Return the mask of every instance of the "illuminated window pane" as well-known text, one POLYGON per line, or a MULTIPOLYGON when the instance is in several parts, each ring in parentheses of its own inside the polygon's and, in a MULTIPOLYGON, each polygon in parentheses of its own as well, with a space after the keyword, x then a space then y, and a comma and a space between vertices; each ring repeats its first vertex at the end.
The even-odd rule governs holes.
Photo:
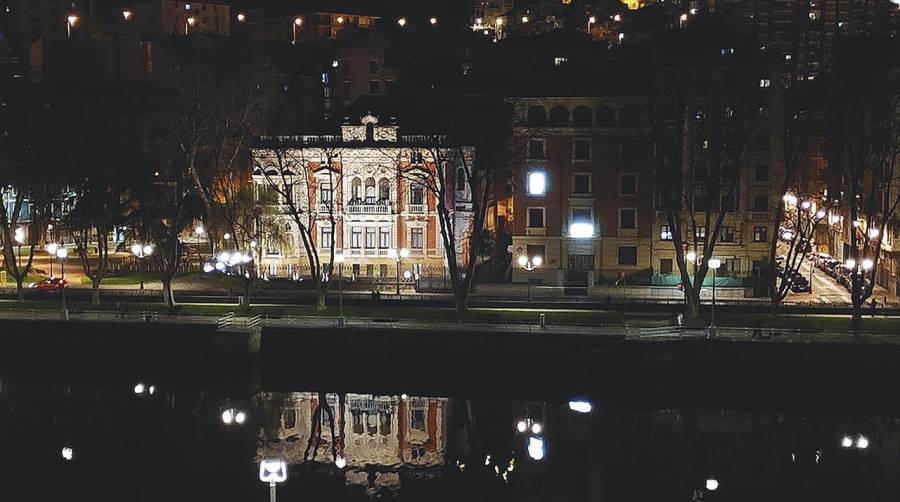
POLYGON ((528 191, 529 195, 544 195, 546 192, 546 175, 542 172, 531 172, 528 176, 528 191))

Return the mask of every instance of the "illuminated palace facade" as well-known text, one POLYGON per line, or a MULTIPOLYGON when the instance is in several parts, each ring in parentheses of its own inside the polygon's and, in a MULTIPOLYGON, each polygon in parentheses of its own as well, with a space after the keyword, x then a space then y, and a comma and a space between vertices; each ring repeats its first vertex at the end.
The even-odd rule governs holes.
POLYGON ((308 274, 305 246, 283 198, 290 195, 302 215, 313 214, 311 230, 322 263, 328 263, 329 250, 333 240, 336 254, 344 254, 343 275, 348 278, 377 281, 396 278, 399 266, 401 275, 436 278, 444 275, 446 260, 437 211, 435 185, 446 184, 447 206, 452 213, 452 232, 456 233, 457 256, 462 256, 471 224, 470 192, 456 174, 463 155, 470 162, 474 161, 474 148, 449 145, 445 135, 402 135, 397 125, 383 125, 373 115, 366 115, 356 123, 342 125, 341 135, 262 137, 252 152, 254 168, 252 177, 259 196, 274 205, 272 212, 282 230, 278 238, 261 236, 261 269, 267 277, 302 277, 308 274), (446 179, 436 180, 435 158, 445 163, 446 179), (412 170, 430 173, 427 184, 409 174, 412 170), (405 257, 400 264, 392 257, 402 251, 405 257), (292 172, 287 177, 279 174, 279 166, 292 172), (336 223, 333 236, 330 222, 332 216, 336 223))

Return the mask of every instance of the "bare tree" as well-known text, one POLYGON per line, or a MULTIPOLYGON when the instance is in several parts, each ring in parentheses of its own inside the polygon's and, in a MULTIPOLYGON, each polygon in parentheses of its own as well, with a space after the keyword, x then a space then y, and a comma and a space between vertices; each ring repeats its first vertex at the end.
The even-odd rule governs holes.
POLYGON ((299 235, 316 295, 316 310, 326 309, 326 298, 333 268, 337 235, 336 230, 339 211, 338 202, 342 177, 342 167, 339 161, 342 152, 339 148, 324 146, 317 148, 298 148, 278 145, 276 140, 269 148, 259 149, 254 156, 254 172, 263 177, 268 188, 278 194, 287 217, 291 220, 299 235), (330 229, 330 240, 322 250, 317 234, 322 227, 330 229))

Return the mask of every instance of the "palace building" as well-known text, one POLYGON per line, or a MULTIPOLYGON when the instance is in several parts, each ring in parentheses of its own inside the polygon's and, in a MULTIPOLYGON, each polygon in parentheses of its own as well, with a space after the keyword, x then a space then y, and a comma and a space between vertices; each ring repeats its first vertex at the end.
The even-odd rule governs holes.
POLYGON ((254 167, 253 178, 258 198, 275 204, 272 213, 283 231, 280 238, 261 236, 261 268, 265 276, 301 278, 308 274, 306 249, 285 197, 289 195, 309 226, 321 263, 328 263, 332 239, 335 253, 345 257, 342 274, 355 280, 392 280, 409 272, 413 278, 439 278, 445 275, 446 260, 437 208, 437 187, 446 187, 445 207, 451 211, 452 230, 456 235, 456 256, 463 256, 472 219, 469 189, 456 173, 463 160, 474 162, 474 147, 453 144, 446 136, 406 134, 397 125, 380 123, 378 118, 370 114, 342 126, 340 135, 316 135, 261 137, 252 152, 254 167), (444 164, 439 171, 436 161, 444 164), (438 172, 447 174, 439 179, 438 172), (331 221, 335 221, 333 236, 331 221))

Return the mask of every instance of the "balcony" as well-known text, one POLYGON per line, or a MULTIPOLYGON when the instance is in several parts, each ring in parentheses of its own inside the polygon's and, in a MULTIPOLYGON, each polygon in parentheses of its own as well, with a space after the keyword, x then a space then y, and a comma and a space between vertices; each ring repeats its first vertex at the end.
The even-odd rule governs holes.
POLYGON ((369 203, 357 201, 351 201, 349 205, 346 208, 348 214, 373 214, 380 215, 382 214, 387 215, 392 214, 392 208, 390 203, 386 201, 382 202, 373 202, 369 203))
POLYGON ((427 206, 424 204, 410 204, 408 207, 408 212, 412 214, 425 214, 427 211, 427 206))
POLYGON ((764 221, 768 221, 772 219, 772 215, 770 211, 749 211, 749 220, 756 222, 764 221))

